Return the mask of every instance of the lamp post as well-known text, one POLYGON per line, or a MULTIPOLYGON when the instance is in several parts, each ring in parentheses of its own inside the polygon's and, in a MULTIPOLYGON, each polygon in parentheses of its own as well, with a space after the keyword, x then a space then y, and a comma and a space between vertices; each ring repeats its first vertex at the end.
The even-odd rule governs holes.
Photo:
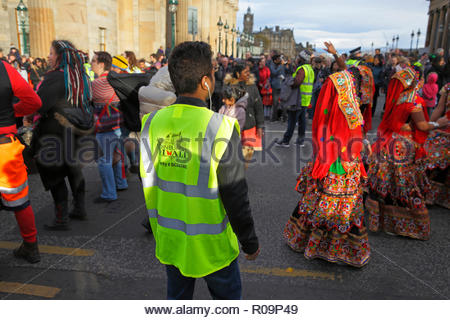
POLYGON ((392 50, 394 50, 395 40, 396 42, 395 34, 392 39, 392 50))
POLYGON ((412 52, 413 40, 413 39, 415 35, 414 30, 413 30, 411 34, 411 38, 410 49, 410 54, 412 52))
POLYGON ((418 29, 417 34, 417 40, 416 47, 416 51, 418 51, 419 39, 421 34, 420 29, 418 29))
POLYGON ((219 20, 217 24, 219 32, 219 38, 218 51, 220 54, 221 50, 221 40, 222 42, 221 33, 223 25, 223 23, 221 17, 219 17, 219 20))
POLYGON ((239 58, 239 52, 241 37, 241 33, 238 27, 236 34, 237 38, 236 39, 236 57, 239 58))
POLYGON ((169 11, 171 14, 171 26, 172 30, 171 35, 171 47, 172 51, 175 46, 175 42, 176 26, 176 10, 177 12, 178 1, 176 0, 169 0, 169 11))
POLYGON ((386 42, 386 54, 388 52, 389 46, 389 42, 386 42))
POLYGON ((234 24, 231 30, 232 38, 232 47, 231 56, 235 57, 234 56, 234 51, 235 53, 234 46, 234 39, 236 31, 235 26, 234 24))
POLYGON ((228 53, 228 39, 227 37, 229 29, 229 24, 228 26, 227 20, 224 26, 225 40, 225 54, 227 57, 228 53))
POLYGON ((397 35, 396 40, 397 42, 396 47, 398 50, 399 42, 399 35, 397 35))
POLYGON ((373 55, 374 53, 374 42, 372 42, 371 45, 371 51, 373 55))
POLYGON ((28 27, 29 29, 28 18, 28 9, 23 2, 23 0, 21 0, 16 8, 16 16, 17 30, 19 43, 19 47, 22 54, 29 54, 28 27))

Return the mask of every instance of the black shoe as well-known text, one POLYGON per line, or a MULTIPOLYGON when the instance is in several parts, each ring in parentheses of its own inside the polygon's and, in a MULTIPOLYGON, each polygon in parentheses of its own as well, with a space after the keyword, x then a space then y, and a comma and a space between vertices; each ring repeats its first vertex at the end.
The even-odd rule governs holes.
POLYGON ((70 228, 68 222, 57 222, 55 219, 53 222, 48 224, 44 224, 44 228, 47 230, 52 231, 66 231, 70 230, 70 228))
POLYGON ((141 222, 141 225, 150 233, 152 233, 151 225, 149 219, 147 218, 145 219, 141 222))
POLYGON ((290 147, 289 143, 281 142, 283 141, 279 141, 275 143, 275 146, 280 147, 288 148, 290 147))
POLYGON ((15 249, 13 253, 15 257, 24 259, 30 263, 37 263, 41 260, 37 242, 30 243, 24 241, 19 248, 15 249))
POLYGON ((124 188, 122 189, 116 189, 117 192, 121 192, 129 190, 127 189, 129 188, 124 188))
POLYGON ((107 204, 111 203, 117 200, 110 199, 106 199, 101 197, 97 197, 99 198, 94 199, 94 203, 98 204, 102 204, 107 203, 107 204))
POLYGON ((84 215, 79 213, 75 208, 69 215, 69 216, 71 219, 84 221, 87 220, 87 216, 85 213, 84 215))
POLYGON ((129 172, 135 174, 140 174, 140 169, 139 165, 131 165, 129 169, 129 172))
POLYGON ((305 145, 304 142, 297 141, 296 140, 295 145, 302 147, 306 146, 305 145))

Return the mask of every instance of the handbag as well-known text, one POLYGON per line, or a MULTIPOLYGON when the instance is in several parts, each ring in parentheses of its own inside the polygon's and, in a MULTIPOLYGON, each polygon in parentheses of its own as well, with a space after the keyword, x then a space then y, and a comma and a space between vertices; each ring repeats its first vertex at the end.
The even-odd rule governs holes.
POLYGON ((112 130, 112 128, 117 126, 117 122, 112 121, 110 120, 111 114, 111 109, 115 111, 115 112, 119 112, 119 109, 111 106, 112 101, 114 98, 115 94, 114 92, 109 101, 102 109, 99 115, 94 118, 96 118, 95 125, 96 132, 103 132, 112 130))

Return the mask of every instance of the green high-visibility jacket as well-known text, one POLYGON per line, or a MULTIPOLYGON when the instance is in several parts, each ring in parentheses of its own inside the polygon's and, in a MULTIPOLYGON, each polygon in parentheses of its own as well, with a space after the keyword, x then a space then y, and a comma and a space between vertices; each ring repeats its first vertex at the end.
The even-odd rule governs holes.
POLYGON ((349 67, 358 67, 361 62, 362 61, 354 59, 350 59, 346 61, 346 65, 349 67))
POLYGON ((300 69, 304 69, 305 74, 305 78, 300 86, 301 100, 301 105, 304 107, 308 107, 311 103, 313 91, 313 87, 315 79, 315 76, 314 71, 310 64, 305 64, 299 67, 298 67, 293 76, 295 78, 297 74, 300 69))
POLYGON ((184 276, 197 278, 202 277, 224 268, 237 258, 239 251, 237 238, 231 227, 218 190, 217 168, 235 128, 239 131, 239 123, 234 119, 211 111, 205 108, 179 104, 175 104, 145 116, 142 121, 141 144, 141 159, 140 168, 147 210, 156 242, 156 256, 161 263, 177 267, 184 276))

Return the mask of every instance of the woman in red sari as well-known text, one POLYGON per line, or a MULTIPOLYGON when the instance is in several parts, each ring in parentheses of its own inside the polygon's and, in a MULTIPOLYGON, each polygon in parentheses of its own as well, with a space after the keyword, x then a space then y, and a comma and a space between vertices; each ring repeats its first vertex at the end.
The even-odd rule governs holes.
MULTIPOLYGON (((361 180, 365 178, 366 174, 361 159, 361 152, 363 148, 363 117, 360 110, 359 88, 361 81, 361 76, 358 69, 352 67, 351 72, 346 70, 332 74, 324 83, 319 96, 313 121, 314 161, 303 169, 298 179, 297 190, 302 197, 284 229, 284 236, 288 244, 294 251, 303 252, 307 259, 321 258, 330 262, 343 263, 357 267, 363 267, 369 261, 370 251, 367 232, 364 226, 364 211, 361 180)), ((335 53, 334 47, 326 44, 330 53, 335 53)))
POLYGON ((366 202, 366 207, 369 212, 369 227, 372 232, 383 230, 387 233, 405 236, 422 240, 428 240, 430 236, 430 219, 425 203, 425 193, 431 189, 423 166, 419 160, 425 157, 426 153, 423 147, 429 131, 446 126, 448 122, 447 118, 443 117, 434 122, 428 122, 428 114, 422 110, 423 100, 416 94, 419 90, 417 72, 408 66, 394 75, 389 85, 386 100, 386 110, 382 121, 378 129, 378 138, 372 147, 374 154, 370 157, 368 174, 370 195, 366 202))

